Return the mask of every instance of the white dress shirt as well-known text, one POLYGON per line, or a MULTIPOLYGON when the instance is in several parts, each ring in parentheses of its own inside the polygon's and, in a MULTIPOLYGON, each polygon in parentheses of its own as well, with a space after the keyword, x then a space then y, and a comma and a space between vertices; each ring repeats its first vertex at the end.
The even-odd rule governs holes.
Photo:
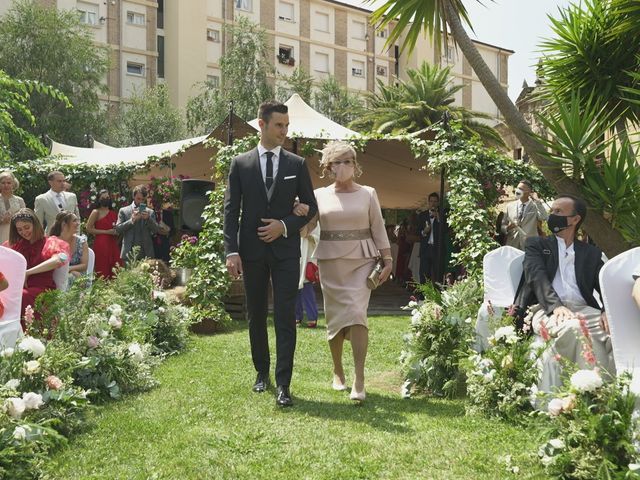
POLYGON ((52 190, 48 191, 52 196, 54 200, 55 204, 59 209, 61 211, 66 209, 66 202, 64 196, 61 192, 55 192, 52 190))
POLYGON ((268 150, 261 144, 259 144, 258 149, 260 166, 263 179, 266 185, 266 169, 267 157, 266 152, 271 151, 273 154, 272 160, 273 166, 273 179, 274 183, 277 176, 281 147, 277 146, 271 150, 268 150))
POLYGON ((561 300, 563 304, 582 305, 587 305, 578 287, 575 269, 575 255, 574 242, 567 248, 564 239, 556 235, 558 246, 558 269, 552 283, 552 287, 561 300))

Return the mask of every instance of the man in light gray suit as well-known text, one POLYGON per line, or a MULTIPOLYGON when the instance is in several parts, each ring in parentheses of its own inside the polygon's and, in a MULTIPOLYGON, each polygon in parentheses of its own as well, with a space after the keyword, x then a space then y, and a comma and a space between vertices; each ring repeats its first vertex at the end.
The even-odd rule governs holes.
POLYGON ((62 172, 54 171, 47 175, 50 190, 43 194, 37 196, 34 205, 34 212, 41 224, 45 230, 45 234, 48 235, 51 228, 55 222, 56 217, 62 210, 72 212, 80 219, 76 194, 65 191, 65 176, 62 172))
POLYGON ((507 235, 506 241, 506 245, 524 250, 526 238, 538 236, 538 224, 548 218, 548 214, 545 208, 539 199, 537 199, 531 184, 528 180, 521 180, 515 190, 516 200, 507 205, 505 213, 503 217, 501 229, 503 233, 507 235))
POLYGON ((149 208, 146 203, 147 194, 148 194, 146 186, 139 185, 133 188, 133 203, 119 210, 116 228, 117 233, 123 236, 121 252, 121 257, 126 265, 130 260, 129 255, 135 246, 141 247, 135 259, 150 258, 154 258, 154 252, 152 235, 158 232, 161 229, 156 221, 153 209, 149 208))

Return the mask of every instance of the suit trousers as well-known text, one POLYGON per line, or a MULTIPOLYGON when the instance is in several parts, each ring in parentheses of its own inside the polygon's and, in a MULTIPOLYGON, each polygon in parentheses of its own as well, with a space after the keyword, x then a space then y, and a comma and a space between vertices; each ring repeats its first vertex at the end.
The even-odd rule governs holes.
POLYGON ((276 362, 275 379, 277 385, 289 386, 291 380, 296 341, 295 306, 298 289, 300 262, 299 257, 277 260, 269 247, 267 248, 265 257, 259 260, 243 261, 243 276, 245 291, 249 325, 249 333, 252 358, 256 372, 268 374, 270 367, 270 357, 267 327, 268 303, 268 287, 270 279, 273 287, 274 322, 276 338, 276 362))
POLYGON ((437 248, 435 244, 422 244, 420 247, 420 268, 419 273, 420 283, 423 284, 427 282, 427 280, 432 281, 435 279, 435 270, 437 266, 437 248))

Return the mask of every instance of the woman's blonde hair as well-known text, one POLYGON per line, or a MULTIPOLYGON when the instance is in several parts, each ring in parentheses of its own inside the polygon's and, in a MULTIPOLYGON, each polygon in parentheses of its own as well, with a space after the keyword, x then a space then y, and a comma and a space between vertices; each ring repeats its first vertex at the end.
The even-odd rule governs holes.
POLYGON ((14 190, 17 190, 19 187, 19 182, 16 178, 11 171, 2 171, 4 172, 0 172, 0 181, 1 181, 6 178, 8 178, 12 180, 14 186, 14 190))
POLYGON ((320 152, 322 156, 320 162, 321 171, 320 178, 327 176, 334 179, 334 175, 331 169, 331 162, 347 153, 351 153, 353 155, 354 169, 354 175, 357 179, 362 173, 362 169, 357 160, 357 155, 355 150, 349 142, 341 141, 331 141, 325 145, 325 147, 320 152))

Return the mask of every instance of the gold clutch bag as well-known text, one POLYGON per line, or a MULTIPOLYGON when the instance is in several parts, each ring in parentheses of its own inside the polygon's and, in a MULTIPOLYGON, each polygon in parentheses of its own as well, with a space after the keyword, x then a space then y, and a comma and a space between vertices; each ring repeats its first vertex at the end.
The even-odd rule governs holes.
POLYGON ((366 282, 369 289, 374 290, 379 286, 380 282, 380 276, 382 271, 384 267, 384 263, 381 259, 377 259, 373 269, 367 278, 366 282))

